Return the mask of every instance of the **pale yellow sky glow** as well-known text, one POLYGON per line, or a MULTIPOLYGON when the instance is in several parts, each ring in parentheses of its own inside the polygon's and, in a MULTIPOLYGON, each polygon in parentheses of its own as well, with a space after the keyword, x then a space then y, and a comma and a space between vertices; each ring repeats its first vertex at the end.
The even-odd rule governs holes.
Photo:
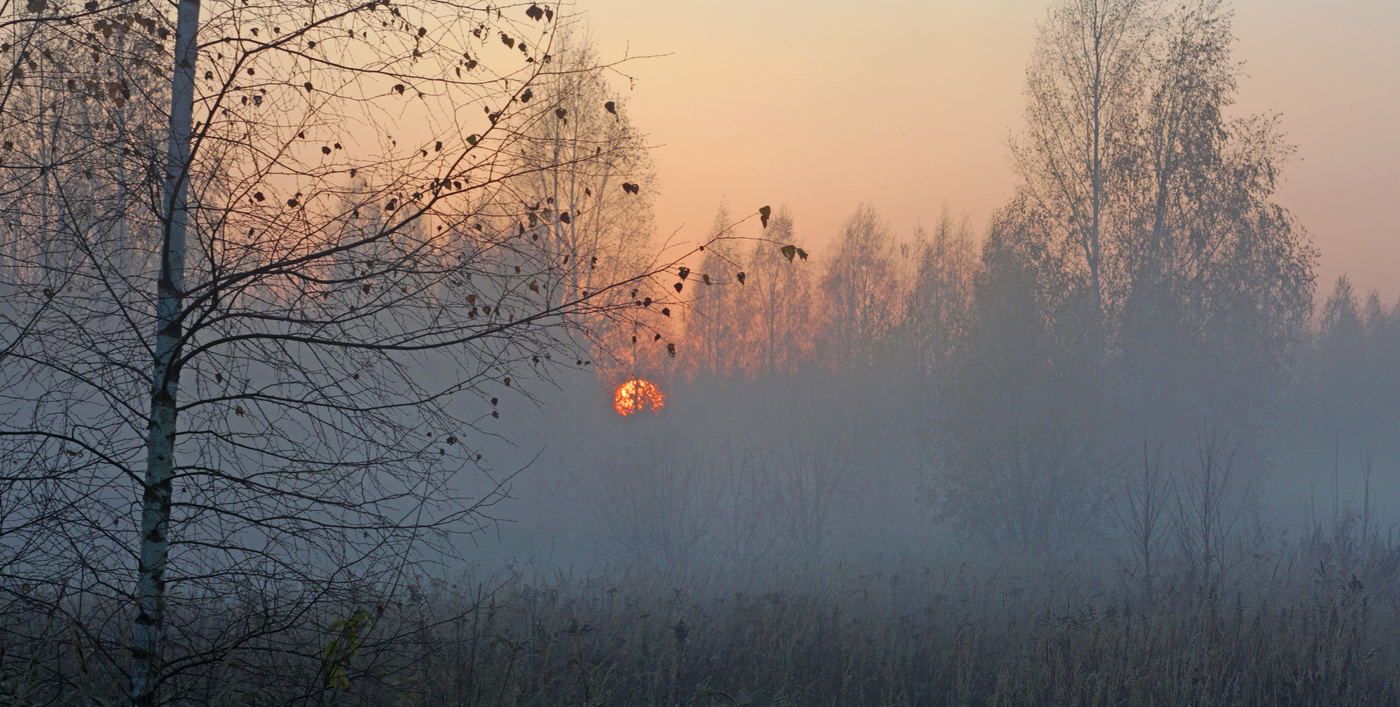
MULTIPOLYGON (((669 53, 625 66, 634 83, 618 80, 634 123, 651 137, 660 179, 657 207, 658 231, 698 239, 707 230, 722 199, 738 214, 767 203, 791 205, 800 237, 815 246, 814 256, 860 201, 871 201, 901 234, 935 223, 943 206, 970 216, 980 233, 993 209, 1009 195, 1013 182, 1007 148, 1008 137, 1020 127, 1024 68, 1049 0, 973 0, 871 3, 785 0, 709 0, 705 2, 659 2, 655 0, 577 0, 604 58, 669 53)), ((1290 141, 1299 146, 1278 199, 1302 220, 1322 253, 1318 289, 1327 293, 1337 275, 1347 272, 1360 288, 1379 288, 1387 301, 1400 296, 1400 1, 1324 2, 1313 0, 1236 0, 1235 9, 1236 59, 1246 63, 1236 114, 1278 110, 1290 141)))

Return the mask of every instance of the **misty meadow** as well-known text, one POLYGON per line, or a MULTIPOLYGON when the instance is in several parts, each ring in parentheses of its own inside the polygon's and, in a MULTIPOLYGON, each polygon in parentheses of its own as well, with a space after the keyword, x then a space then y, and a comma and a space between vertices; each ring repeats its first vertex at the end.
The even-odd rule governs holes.
MULTIPOLYGON (((649 128, 630 108, 639 92, 633 67, 661 59, 600 50, 586 5, 404 1, 29 0, 0 7, 0 705, 674 705, 1400 705, 1400 516, 1400 300, 1318 274, 1323 250, 1279 191, 1297 162, 1286 115, 1240 109, 1245 72, 1225 0, 1052 0, 1040 9, 1019 95, 1023 106, 1000 153, 1013 185, 991 214, 969 215, 934 195, 913 228, 882 213, 879 189, 848 195, 843 223, 818 224, 770 193, 728 193, 708 227, 668 223, 656 205, 667 184, 649 128)), ((764 174, 760 158, 732 170, 764 174)))

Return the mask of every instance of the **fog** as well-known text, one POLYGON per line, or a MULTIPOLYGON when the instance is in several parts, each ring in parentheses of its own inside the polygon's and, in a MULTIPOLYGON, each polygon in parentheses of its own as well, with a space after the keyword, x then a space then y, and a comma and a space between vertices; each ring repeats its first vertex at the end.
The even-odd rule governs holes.
MULTIPOLYGON (((843 341, 814 311, 791 337, 787 370, 769 370, 745 298, 762 295, 754 275, 731 292, 736 319, 717 374, 695 352, 705 344, 685 337, 678 353, 610 372, 561 374, 532 401, 503 404, 501 424, 519 432, 499 454, 520 470, 495 512, 503 521, 464 546, 460 564, 438 575, 441 589, 492 587, 528 604, 537 620, 596 632, 584 643, 600 665, 646 672, 648 639, 672 648, 653 659, 669 666, 689 640, 698 657, 657 694, 743 687, 757 702, 812 689, 765 677, 778 669, 862 703, 883 703, 878 692, 821 680, 832 660, 854 660, 877 690, 902 685, 936 705, 956 694, 959 660, 984 660, 996 678, 969 667, 963 677, 1017 703, 1052 704, 1101 687, 1087 665, 1123 675, 1116 694, 1167 696, 1184 704, 1196 690, 1238 689, 1295 704, 1388 702, 1377 662, 1400 596, 1395 529, 1400 412, 1400 304, 1354 292, 1345 279, 1318 293, 1282 341, 1245 340, 1237 319, 1225 331, 1148 329, 1135 346, 1102 342, 1101 322, 1017 314, 989 273, 993 233, 968 266, 958 324, 933 366, 926 356, 938 317, 916 315, 922 268, 899 259, 931 257, 938 238, 958 235, 956 221, 944 221, 944 232, 903 246, 893 234, 886 255, 897 278, 877 343, 843 341), (622 416, 613 408, 613 388, 634 375, 658 384, 665 406, 622 416), (742 656, 769 641, 791 640, 816 652, 755 661, 742 656), (1218 673, 1186 688, 1136 661, 1218 673), (1343 661, 1300 678, 1293 660, 1332 660, 1343 661), (1062 674, 1033 662, 1046 654, 1077 666, 1062 674)), ((799 272, 825 293, 837 284, 827 252, 815 251, 799 272)))
MULTIPOLYGON (((630 371, 661 386, 665 407, 622 416, 614 408, 614 390, 627 376, 572 371, 541 387, 537 399, 503 402, 501 426, 516 431, 492 456, 497 465, 515 470, 508 499, 494 509, 503 521, 465 553, 479 569, 511 564, 546 576, 560 570, 588 575, 645 571, 675 582, 722 576, 743 586, 800 579, 817 582, 855 567, 892 572, 909 563, 1072 561, 1116 591, 1141 592, 1142 577, 1133 545, 1136 502, 1147 466, 1160 488, 1159 578, 1184 590, 1199 582, 1183 536, 1208 455, 1231 477, 1219 482, 1222 561, 1222 582, 1248 582, 1257 566, 1240 564, 1244 556, 1288 557, 1305 544, 1345 542, 1389 546, 1396 519, 1389 500, 1396 497, 1400 308, 1372 294, 1362 299, 1344 279, 1331 289, 1278 353, 1240 346, 1205 364, 1171 332, 1148 332, 1145 348, 1163 369, 1158 379, 1122 380, 1138 362, 1113 361, 1101 376, 1054 371, 1016 381, 1051 355, 1023 330, 1008 332, 1007 369, 973 380, 989 364, 972 341, 953 339, 947 365, 931 367, 921 356, 912 312, 890 323, 880 351, 867 362, 843 361, 833 340, 799 351, 791 371, 765 371, 753 360, 753 338, 738 329, 730 369, 717 375, 701 370, 686 347, 669 366, 630 371), (1001 450, 1018 442, 1027 446, 1010 459, 1001 450)), ((820 273, 823 252, 796 266, 820 273)), ((1346 571, 1376 571, 1362 562, 1346 571)), ((804 333, 819 342, 828 332, 804 333)))
POLYGON ((1227 3, 1072 0, 1051 3, 1027 62, 1023 113, 1006 150, 1015 189, 988 215, 931 199, 921 227, 895 228, 877 203, 852 196, 834 236, 759 194, 716 205, 709 228, 670 230, 652 211, 663 182, 615 75, 560 6, 462 7, 453 3, 228 5, 212 15, 132 3, 76 9, 36 0, 2 30, 15 63, 0 81, 0 696, 13 704, 618 705, 1399 704, 1400 543, 1400 302, 1317 277, 1320 251, 1278 191, 1294 153, 1282 116, 1238 111, 1240 68, 1227 3))

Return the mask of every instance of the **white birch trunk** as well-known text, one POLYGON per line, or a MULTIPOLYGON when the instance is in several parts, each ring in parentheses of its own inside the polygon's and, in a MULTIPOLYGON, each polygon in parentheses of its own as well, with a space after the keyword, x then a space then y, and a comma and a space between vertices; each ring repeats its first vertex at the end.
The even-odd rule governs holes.
POLYGON ((176 424, 176 404, 179 372, 177 360, 180 352, 183 275, 186 247, 188 177, 190 158, 194 84, 200 5, 199 0, 181 0, 178 9, 166 174, 164 178, 164 203, 163 234, 156 314, 156 341, 151 394, 151 411, 147 444, 148 458, 143 494, 137 586, 137 611, 132 634, 131 703, 134 707, 148 707, 157 704, 157 689, 160 681, 162 638, 164 633, 165 573, 168 553, 176 424))

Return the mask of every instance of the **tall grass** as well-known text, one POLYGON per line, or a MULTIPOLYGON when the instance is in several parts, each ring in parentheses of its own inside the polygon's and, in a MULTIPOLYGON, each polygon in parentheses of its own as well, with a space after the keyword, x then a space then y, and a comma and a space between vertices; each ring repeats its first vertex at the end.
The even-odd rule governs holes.
MULTIPOLYGON (((282 636, 276 644, 255 645, 183 674, 166 694, 176 704, 275 705, 527 706, 950 705, 1400 705, 1400 662, 1393 636, 1400 635, 1400 546, 1384 538, 1360 536, 1359 524, 1339 523, 1290 543, 1278 538, 1234 563, 1218 591, 1202 591, 1184 561, 1168 567, 1150 588, 1119 565, 1075 556, 1023 560, 952 558, 902 561, 876 569, 841 563, 750 572, 712 568, 686 575, 626 570, 585 575, 508 571, 494 576, 421 582, 396 596, 364 595, 374 619, 363 647, 346 661, 348 690, 326 682, 323 646, 335 636, 320 618, 282 636)), ((89 644, 101 639, 120 647, 120 622, 109 622, 113 636, 96 636, 74 604, 48 615, 9 613, 0 627, 0 705, 120 704, 123 662, 118 651, 96 656, 89 644)), ((236 605, 211 605, 203 621, 235 627, 247 618, 236 605)), ((339 607, 322 616, 349 615, 358 607, 339 607)))
MULTIPOLYGON (((1183 581, 1167 582, 1153 596, 1082 566, 1021 564, 910 566, 903 571, 861 574, 839 565, 820 575, 789 576, 760 593, 726 592, 723 575, 696 582, 656 576, 621 578, 558 576, 530 579, 517 573, 478 588, 467 604, 447 586, 425 595, 416 611, 434 628, 423 634, 422 658, 403 664, 399 679, 353 690, 355 700, 374 704, 447 705, 1400 705, 1400 667, 1392 638, 1400 627, 1394 591, 1313 561, 1328 545, 1315 538, 1271 558, 1267 572, 1236 578, 1227 594, 1202 594, 1183 581)), ((1393 546, 1378 544, 1369 553, 1394 556, 1393 546)))

